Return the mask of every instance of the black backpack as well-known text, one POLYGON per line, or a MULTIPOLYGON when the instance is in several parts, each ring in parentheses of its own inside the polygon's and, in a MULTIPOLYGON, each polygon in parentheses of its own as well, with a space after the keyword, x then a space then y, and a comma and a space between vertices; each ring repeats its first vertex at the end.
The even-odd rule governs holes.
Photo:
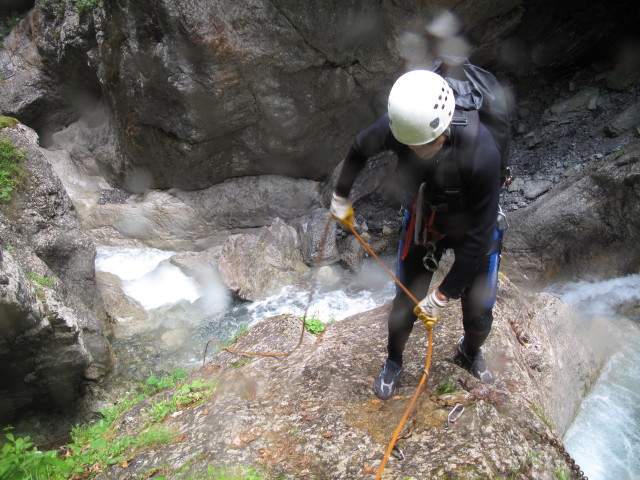
MULTIPOLYGON (((511 174, 509 163, 510 128, 508 107, 504 89, 493 74, 470 63, 467 58, 447 56, 437 59, 432 70, 444 77, 454 91, 456 99, 456 111, 452 124, 456 127, 464 127, 468 125, 468 120, 465 111, 478 111, 479 119, 491 132, 498 146, 501 158, 500 185, 508 184, 511 174)), ((456 182, 452 178, 451 184, 456 182)))

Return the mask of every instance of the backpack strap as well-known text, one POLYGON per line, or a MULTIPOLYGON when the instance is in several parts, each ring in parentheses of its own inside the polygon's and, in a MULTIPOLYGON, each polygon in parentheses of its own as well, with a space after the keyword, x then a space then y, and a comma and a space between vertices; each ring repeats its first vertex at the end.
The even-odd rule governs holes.
POLYGON ((457 209, 465 206, 466 200, 464 196, 463 185, 462 179, 460 175, 460 165, 462 160, 466 158, 471 158, 479 125, 479 116, 477 111, 467 111, 455 110, 451 125, 451 148, 452 156, 446 164, 444 174, 444 180, 446 203, 449 209, 457 209))

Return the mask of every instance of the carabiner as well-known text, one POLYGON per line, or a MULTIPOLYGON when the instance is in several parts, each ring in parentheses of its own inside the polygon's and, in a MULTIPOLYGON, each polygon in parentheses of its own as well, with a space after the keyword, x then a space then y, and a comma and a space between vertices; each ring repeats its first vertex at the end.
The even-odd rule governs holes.
POLYGON ((504 231, 508 229, 509 228, 509 224, 506 215, 503 210, 500 204, 498 206, 497 223, 499 227, 500 228, 504 231))
POLYGON ((450 426, 460 418, 463 413, 465 409, 465 407, 460 403, 456 403, 456 404, 453 408, 448 415, 447 420, 445 423, 444 428, 446 429, 450 428, 450 426), (463 407, 462 408, 455 417, 452 418, 453 415, 459 407, 463 407))
POLYGON ((432 253, 429 253, 423 257, 423 265, 426 270, 430 272, 435 272, 438 268, 438 262, 435 257, 432 253))
POLYGON ((401 461, 405 459, 405 456, 402 450, 396 445, 394 445, 394 446, 391 453, 395 458, 401 461))
POLYGON ((427 242, 425 245, 427 252, 423 259, 423 265, 426 270, 430 272, 434 272, 438 269, 439 263, 435 256, 436 246, 432 241, 427 242))

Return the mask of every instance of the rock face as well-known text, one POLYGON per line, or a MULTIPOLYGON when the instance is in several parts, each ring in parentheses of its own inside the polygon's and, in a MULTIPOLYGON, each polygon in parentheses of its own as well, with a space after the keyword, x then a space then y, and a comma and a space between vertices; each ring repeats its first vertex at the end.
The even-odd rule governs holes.
MULTIPOLYGON (((387 306, 329 325, 326 331, 316 337, 304 332, 301 346, 289 356, 279 358, 255 356, 240 368, 238 355, 222 351, 192 376, 218 382, 217 390, 204 404, 178 413, 166 422, 166 427, 176 429, 183 441, 145 452, 129 461, 126 469, 116 465, 96 478, 126 479, 168 462, 183 475, 205 472, 208 465, 251 465, 267 478, 300 477, 319 479, 351 479, 375 474, 392 435, 421 378, 427 350, 427 337, 423 328, 417 325, 406 349, 405 367, 396 397, 384 403, 374 397, 371 385, 385 357, 387 306), (203 453, 194 459, 193 452, 203 453)), ((434 348, 427 387, 431 391, 448 383, 457 391, 434 397, 425 392, 407 423, 409 435, 398 442, 406 458, 401 462, 391 457, 383 478, 494 478, 510 475, 528 479, 551 479, 568 470, 564 459, 540 434, 561 435, 597 372, 606 349, 594 351, 588 347, 577 348, 577 330, 600 335, 597 324, 582 323, 563 302, 550 295, 529 296, 517 290, 507 279, 501 281, 493 331, 486 346, 486 356, 497 373, 497 382, 492 386, 482 385, 457 364, 453 355, 461 330, 459 307, 450 311, 434 326, 434 348), (466 405, 461 417, 447 429, 443 427, 456 401, 466 405)), ((245 351, 281 353, 293 349, 300 338, 300 320, 284 316, 265 320, 242 337, 233 347, 245 351)), ((149 405, 143 404, 130 414, 120 433, 133 434, 145 417, 140 412, 149 405)))
POLYGON ((15 191, 11 203, 0 205, 0 246, 2 250, 2 290, 0 306, 3 335, 0 344, 0 367, 3 380, 0 393, 4 403, 0 423, 8 422, 20 408, 34 404, 44 407, 50 404, 65 409, 71 407, 85 379, 97 379, 109 370, 111 363, 109 348, 104 335, 100 315, 102 302, 97 293, 94 277, 95 248, 88 235, 81 230, 71 203, 62 186, 36 145, 37 138, 34 131, 18 124, 15 128, 4 128, 1 133, 26 154, 26 178, 23 185, 15 191))
POLYGON ((505 258, 515 260, 508 271, 528 276, 530 280, 567 276, 573 278, 597 274, 604 277, 636 273, 640 264, 640 252, 637 247, 640 236, 640 198, 639 194, 640 174, 640 146, 636 145, 627 150, 603 158, 596 164, 550 192, 544 198, 527 208, 512 213, 509 218, 512 226, 506 235, 505 258))
MULTIPOLYGON (((629 0, 604 7, 598 2, 544 2, 509 0, 489 5, 482 2, 444 2, 448 12, 428 3, 403 2, 374 4, 367 1, 315 2, 313 10, 297 1, 254 1, 250 8, 228 0, 212 3, 138 0, 121 2, 106 1, 95 7, 78 7, 73 0, 37 0, 32 11, 4 42, 6 48, 0 51, 0 110, 37 129, 45 146, 50 144, 52 134, 81 118, 94 126, 78 143, 81 149, 97 152, 100 168, 113 186, 140 193, 149 187, 160 188, 203 189, 232 177, 274 174, 316 179, 326 176, 345 154, 352 135, 385 110, 387 92, 394 79, 406 68, 427 67, 436 52, 473 54, 477 62, 525 75, 538 69, 553 68, 604 55, 614 58, 611 49, 619 47, 625 31, 633 31, 638 6, 629 0), (102 132, 114 132, 109 143, 95 142, 102 132)), ((637 79, 637 66, 629 55, 618 64, 628 66, 616 85, 637 79)))
POLYGON ((277 218, 291 221, 303 215, 310 209, 318 204, 318 182, 272 175, 256 177, 244 177, 230 180, 201 191, 185 191, 174 189, 167 191, 150 190, 141 195, 127 196, 124 201, 96 201, 83 215, 83 227, 89 231, 95 242, 101 245, 141 245, 170 250, 193 250, 198 251, 222 244, 229 234, 271 225, 277 218))
POLYGON ((225 283, 239 298, 254 301, 278 293, 284 285, 293 285, 300 284, 305 279, 309 269, 302 259, 299 239, 295 229, 286 225, 282 220, 278 219, 269 227, 263 227, 257 235, 231 235, 223 245, 218 262, 218 268, 225 283))

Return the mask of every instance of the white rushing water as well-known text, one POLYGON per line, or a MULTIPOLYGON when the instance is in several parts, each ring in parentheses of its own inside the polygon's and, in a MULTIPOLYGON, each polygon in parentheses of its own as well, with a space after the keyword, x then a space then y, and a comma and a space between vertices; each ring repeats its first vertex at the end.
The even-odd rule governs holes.
MULTIPOLYGON (((118 375, 127 378, 145 378, 151 371, 164 371, 201 364, 205 343, 212 338, 224 345, 241 330, 252 326, 268 317, 286 313, 301 317, 306 314, 327 323, 341 320, 351 315, 383 305, 393 297, 394 286, 381 267, 369 258, 357 275, 350 275, 332 289, 316 289, 309 305, 309 291, 289 286, 273 296, 254 303, 231 300, 221 283, 204 287, 177 267, 165 261, 176 253, 149 248, 98 247, 95 270, 114 274, 121 279, 124 292, 146 309, 149 318, 143 322, 123 322, 115 328, 115 337, 112 342, 119 360, 118 375), (215 300, 195 308, 206 296, 215 300)), ((390 257, 385 259, 388 266, 393 264, 394 259, 390 257)))
POLYGON ((552 287, 551 291, 559 295, 583 314, 598 316, 598 321, 607 321, 622 331, 625 340, 607 362, 597 382, 582 403, 574 421, 566 433, 564 439, 565 447, 590 480, 630 480, 640 478, 640 425, 640 331, 639 319, 629 319, 613 312, 628 304, 637 305, 640 298, 640 274, 602 281, 584 281, 552 287))
POLYGON ((203 294, 198 284, 191 278, 183 274, 179 268, 173 265, 161 262, 173 256, 175 252, 148 248, 144 249, 115 247, 97 247, 96 270, 111 273, 119 277, 123 282, 123 289, 126 294, 137 301, 147 310, 178 302, 183 299, 192 302, 203 294))

